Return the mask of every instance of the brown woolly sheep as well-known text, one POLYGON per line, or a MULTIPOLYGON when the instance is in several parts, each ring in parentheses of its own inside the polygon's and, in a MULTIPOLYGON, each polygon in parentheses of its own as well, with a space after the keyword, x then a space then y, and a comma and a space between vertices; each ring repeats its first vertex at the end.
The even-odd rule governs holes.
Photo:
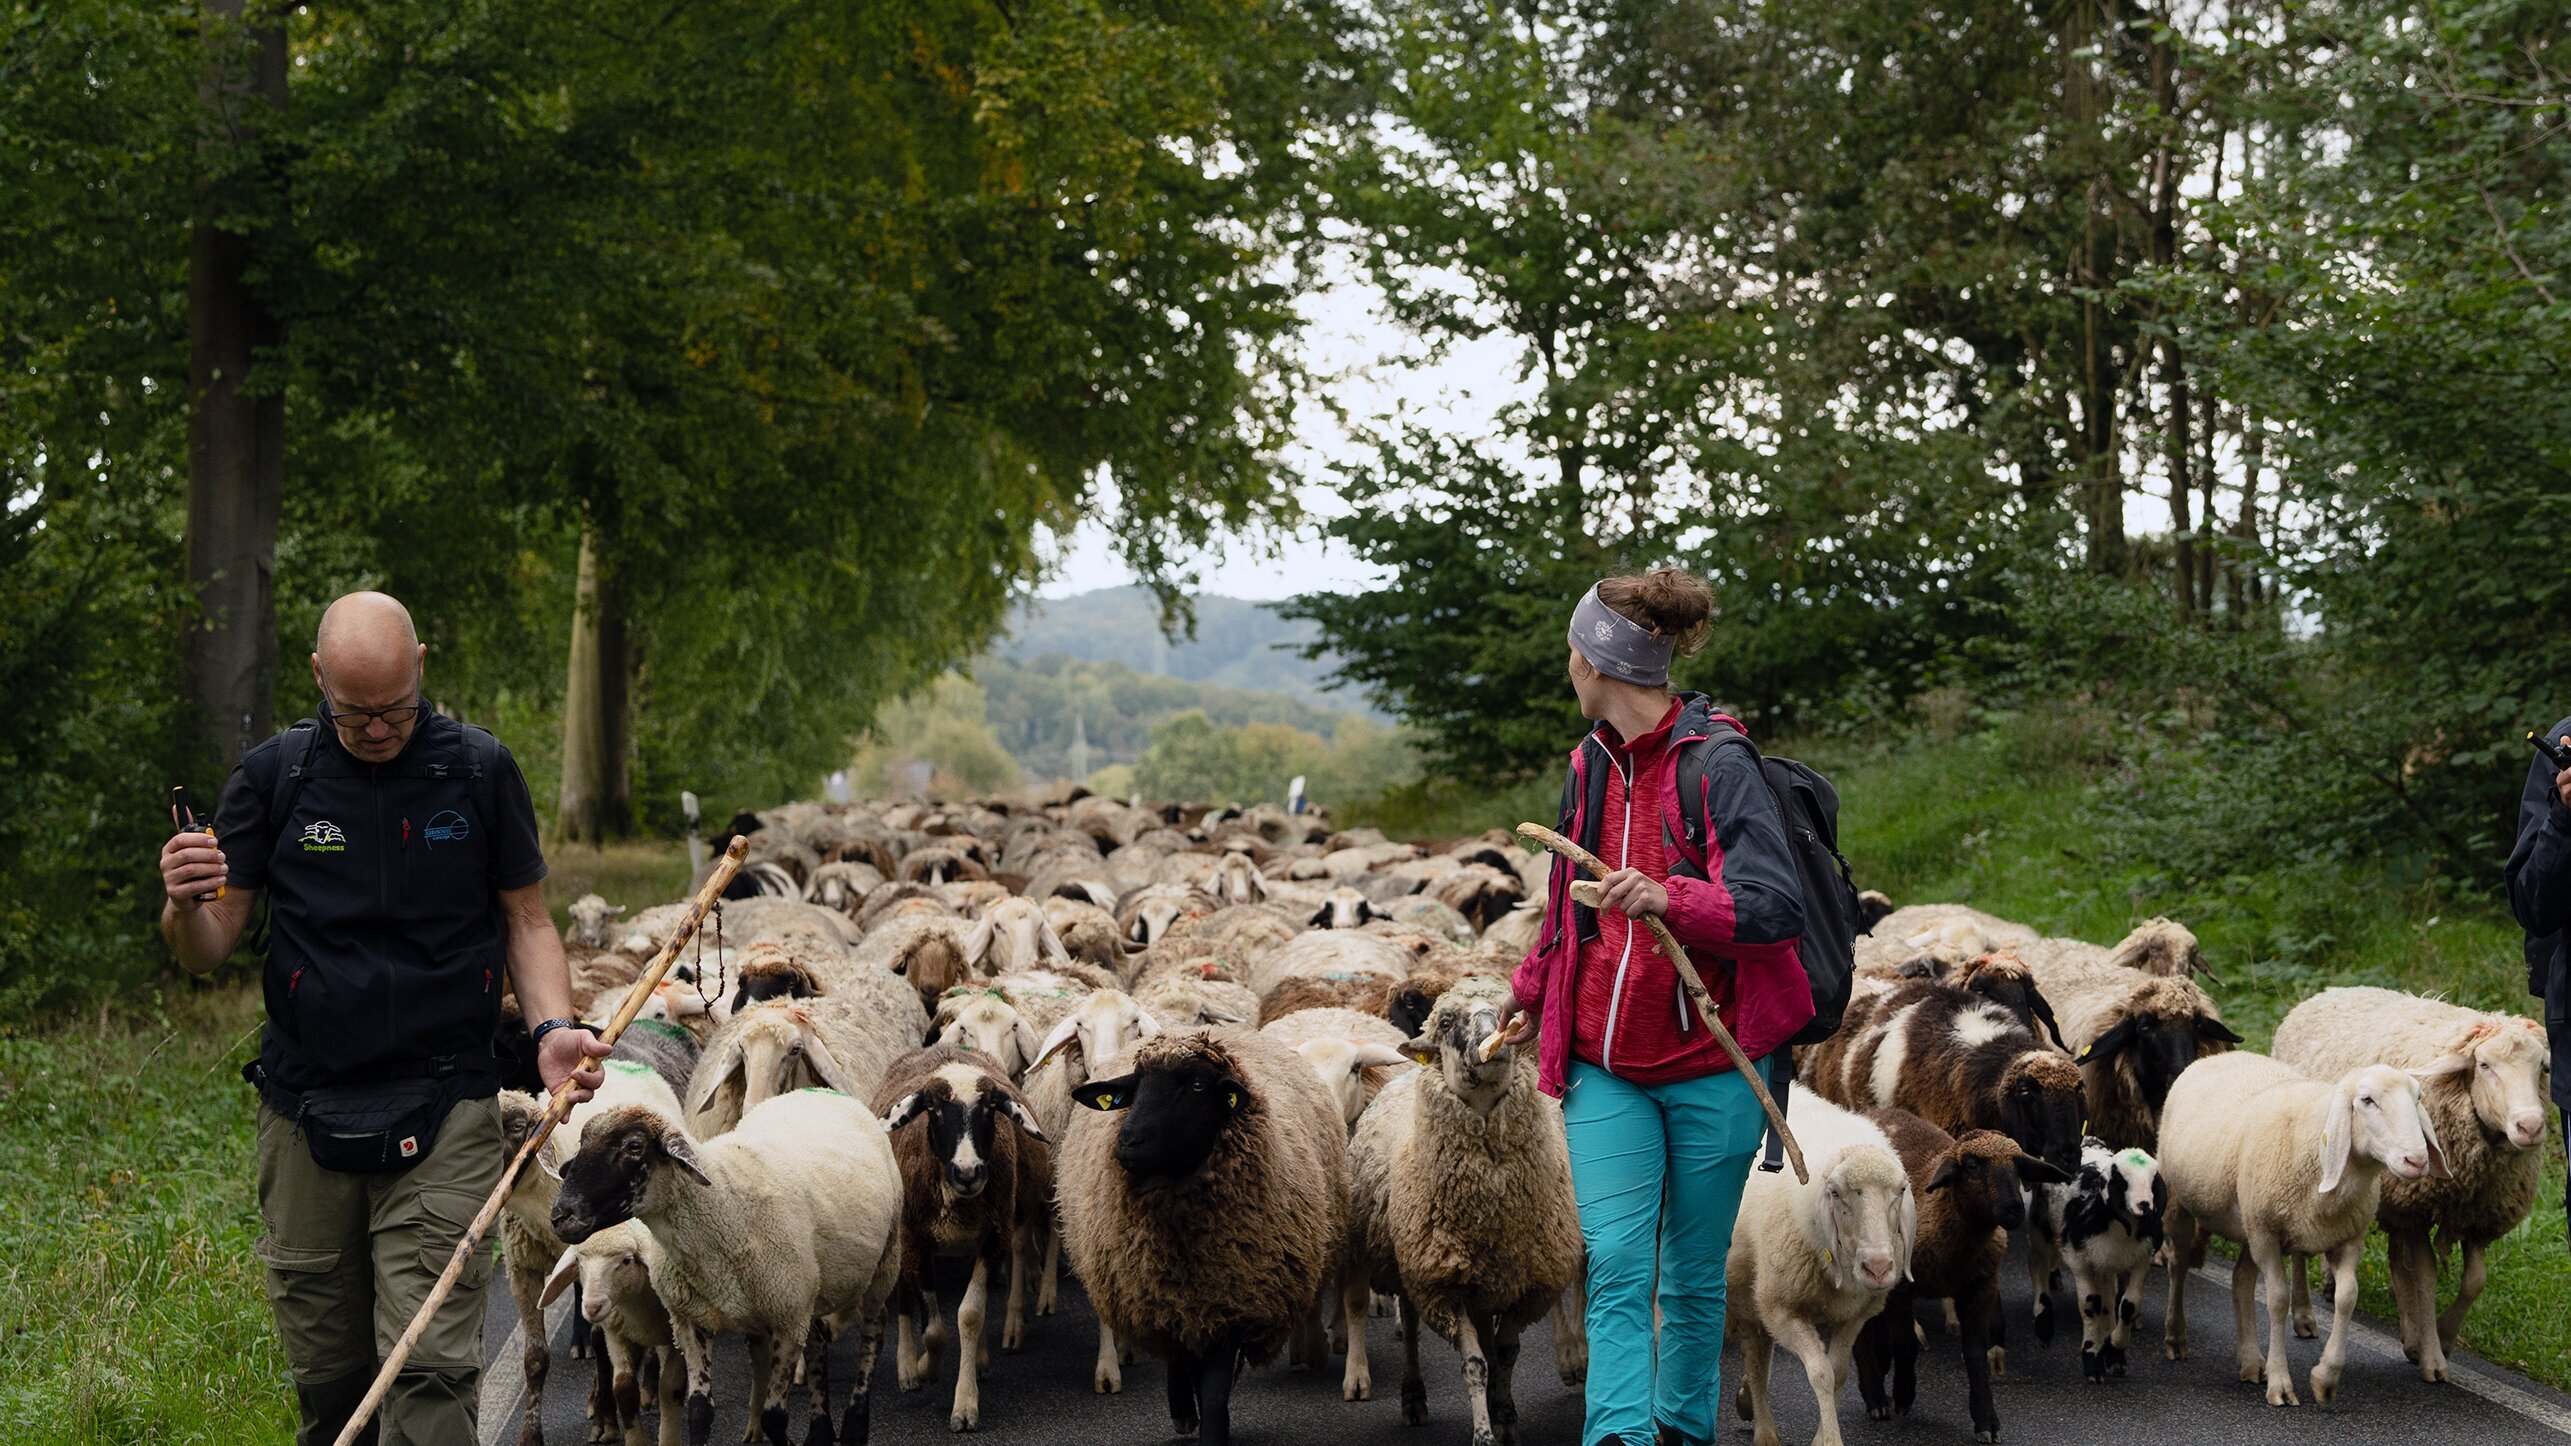
POLYGON ((1287 979, 1259 1001, 1258 1022, 1262 1027, 1288 1015, 1312 1009, 1341 1008, 1384 1018, 1393 996, 1392 982, 1376 974, 1297 976, 1287 979))
POLYGON ((1239 1030, 1183 1030, 1141 1041, 1127 1073, 1078 1086, 1073 1096, 1082 1105, 1060 1149, 1058 1196, 1071 1254, 1101 1319, 1128 1343, 1168 1359, 1170 1412, 1178 1434, 1196 1433, 1205 1446, 1230 1446, 1230 1392, 1239 1363, 1271 1360, 1308 1319, 1343 1249, 1347 1206, 1346 1133, 1330 1098, 1305 1062, 1282 1044, 1239 1030))
POLYGON ((893 1303, 898 1316, 897 1373, 901 1390, 916 1390, 936 1368, 945 1343, 944 1323, 929 1276, 939 1254, 968 1256, 975 1263, 957 1314, 958 1375, 950 1415, 951 1430, 968 1431, 978 1428, 985 1315, 993 1272, 1008 1271, 1008 1294, 1001 1349, 1016 1350, 1024 1337, 1027 1248, 1039 1230, 1052 1174, 1052 1150, 1025 1099, 987 1057, 942 1046, 920 1049, 895 1062, 871 1102, 885 1120, 902 1180, 901 1261, 893 1303), (914 1337, 915 1323, 926 1316, 926 1344, 914 1337))
POLYGON ((2041 1041, 2004 1008, 1951 985, 1923 979, 1853 999, 1840 1032, 1799 1056, 1800 1078, 1812 1091, 1848 1109, 1866 1111, 1898 1105, 1947 1130, 1995 1129, 2009 1135, 2023 1150, 2066 1174, 2078 1169, 2084 1089, 2081 1071, 2066 1054, 2041 1041))
POLYGON ((1525 885, 1515 872, 1479 862, 1459 865, 1431 880, 1422 893, 1455 910, 1469 922, 1477 933, 1508 913, 1526 895, 1525 885))
POLYGON ((2074 1176, 2024 1154, 2014 1142, 1994 1131, 1976 1129, 1955 1137, 1907 1110, 1885 1108, 1868 1116, 1887 1133, 1920 1202, 1908 1277, 1892 1289, 1882 1313, 1861 1330, 1856 1347, 1857 1379, 1870 1416, 1880 1421, 1909 1411, 1914 1399, 1918 1336, 1910 1327, 1914 1299, 1951 1299, 1960 1322, 1969 1409, 1978 1442, 1997 1442, 2000 1429, 1989 1381, 2001 1350, 1989 1338, 1999 1299, 1999 1274, 2009 1232, 2025 1222, 2024 1189, 2068 1183, 2074 1176), (1888 1365, 1894 1378, 1888 1402, 1883 1379, 1888 1365))
POLYGON ((1359 1401, 1371 1393, 1364 1324, 1373 1288, 1400 1296, 1405 1359, 1401 1409, 1406 1425, 1426 1422, 1426 1394, 1418 1364, 1418 1330, 1423 1322, 1458 1347, 1475 1442, 1514 1443, 1518 1434, 1512 1384, 1520 1333, 1555 1307, 1581 1274, 1583 1249, 1559 1107, 1537 1090, 1532 1058, 1505 1044, 1486 1060, 1480 1046, 1505 1023, 1511 1004, 1506 986, 1495 982, 1452 990, 1439 1001, 1424 1031, 1402 1049, 1422 1066, 1390 1084, 1361 1119, 1350 1150, 1351 1214, 1340 1304, 1349 1340, 1342 1396, 1359 1401))

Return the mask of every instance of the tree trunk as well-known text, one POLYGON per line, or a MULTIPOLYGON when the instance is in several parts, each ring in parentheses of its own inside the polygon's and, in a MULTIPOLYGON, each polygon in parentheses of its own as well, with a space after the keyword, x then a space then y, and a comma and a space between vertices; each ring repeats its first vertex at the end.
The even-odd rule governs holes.
POLYGON ((595 524, 583 525, 563 719, 558 828, 563 839, 594 844, 629 835, 633 829, 629 748, 631 663, 621 591, 601 550, 595 524))
MULTIPOLYGON (((2124 498, 2116 424, 2117 376, 2104 308, 2091 296, 2081 300, 2080 428, 2076 448, 2081 467, 2089 567, 2101 573, 2120 573, 2125 565, 2124 498)), ((2098 101, 2090 60, 2080 53, 2088 43, 2083 4, 2066 5, 2060 35, 2064 110, 2072 143, 2087 150, 2096 137, 2098 101)), ((2098 185, 2084 187, 2082 237, 2071 271, 2072 285, 2093 292, 2107 287, 2112 220, 2105 212, 2098 185)))
MULTIPOLYGON (((2195 534, 2191 395, 2174 317, 2163 314, 2164 330, 2158 341, 2162 384, 2167 406, 2167 429, 2164 444, 2173 532, 2173 596, 2182 614, 2195 612, 2197 600, 2198 540, 2195 534)), ((2167 128, 2153 154, 2150 255, 2163 270, 2174 268, 2177 248, 2177 190, 2181 162, 2176 131, 2176 56, 2167 15, 2162 15, 2149 52, 2150 77, 2162 125, 2167 128)))
POLYGON ((184 747, 195 763, 225 768, 271 731, 278 669, 273 578, 282 492, 284 397, 279 387, 255 395, 245 390, 256 357, 281 342, 282 328, 254 296, 246 278, 252 262, 249 238, 213 224, 215 214, 257 210, 259 198, 242 192, 258 182, 229 174, 226 155, 254 142, 265 111, 285 105, 287 68, 283 33, 275 27, 243 27, 243 0, 206 0, 200 98, 214 128, 202 151, 189 260, 190 407, 188 419, 187 582, 199 601, 202 619, 187 634, 183 655, 190 710, 184 747))

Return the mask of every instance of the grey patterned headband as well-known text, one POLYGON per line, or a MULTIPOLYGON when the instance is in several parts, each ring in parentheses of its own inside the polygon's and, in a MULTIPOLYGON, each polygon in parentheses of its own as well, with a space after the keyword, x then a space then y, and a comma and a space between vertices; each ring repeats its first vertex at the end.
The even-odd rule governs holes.
POLYGON ((1570 645, 1598 671, 1608 677, 1644 687, 1666 686, 1677 637, 1661 635, 1621 615, 1602 601, 1594 584, 1576 605, 1569 631, 1570 645))

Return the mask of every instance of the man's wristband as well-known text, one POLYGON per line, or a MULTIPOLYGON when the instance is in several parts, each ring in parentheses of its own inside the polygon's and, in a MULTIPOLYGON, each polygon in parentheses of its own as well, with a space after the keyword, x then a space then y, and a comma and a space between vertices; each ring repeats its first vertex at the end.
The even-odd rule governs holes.
POLYGON ((559 1029, 574 1028, 597 1034, 596 1028, 584 1022, 569 1018, 550 1018, 538 1023, 531 1032, 531 1045, 541 1048, 548 1033, 559 1029))

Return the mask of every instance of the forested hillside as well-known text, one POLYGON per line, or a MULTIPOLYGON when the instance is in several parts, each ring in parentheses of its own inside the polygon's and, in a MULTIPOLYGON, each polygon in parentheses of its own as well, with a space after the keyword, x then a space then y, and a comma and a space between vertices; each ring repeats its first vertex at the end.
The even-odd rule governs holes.
POLYGON ((1309 620, 1283 617, 1276 604, 1210 595, 1192 596, 1193 635, 1172 640, 1163 633, 1159 603, 1147 589, 1126 586, 1033 601, 1013 614, 1007 641, 993 650, 1000 657, 1024 663, 1048 654, 1094 663, 1120 663, 1135 671, 1247 691, 1282 694, 1333 711, 1376 713, 1358 688, 1328 683, 1336 657, 1305 658, 1301 650, 1318 640, 1321 629, 1309 620))

